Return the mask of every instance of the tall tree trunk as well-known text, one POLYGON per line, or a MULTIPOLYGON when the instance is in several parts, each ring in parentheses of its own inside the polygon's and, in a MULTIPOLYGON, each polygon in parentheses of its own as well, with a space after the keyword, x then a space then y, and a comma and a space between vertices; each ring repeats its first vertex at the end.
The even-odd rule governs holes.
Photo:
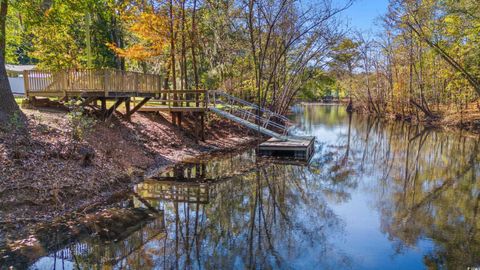
MULTIPOLYGON (((192 60, 193 70, 194 76, 195 90, 199 91, 199 80, 197 67, 196 52, 196 40, 197 42, 196 33, 196 16, 197 0, 194 0, 193 4, 192 17, 191 41, 191 48, 192 60)), ((196 104, 196 106, 199 106, 199 96, 197 93, 195 96, 196 104)))
POLYGON ((6 32, 6 20, 8 4, 8 0, 0 0, 0 125, 4 124, 14 113, 19 111, 18 105, 16 103, 14 97, 12 93, 7 74, 5 66, 6 32))
MULTIPOLYGON (((173 0, 169 0, 170 26, 170 30, 171 60, 172 84, 173 90, 175 91, 177 90, 176 83, 176 74, 175 47, 175 42, 174 21, 174 17, 173 0)), ((177 93, 174 93, 174 100, 177 100, 177 93)), ((174 102, 174 106, 177 106, 176 102, 174 102)))
MULTIPOLYGON (((126 46, 124 46, 124 41, 122 31, 116 17, 116 15, 112 15, 111 19, 110 20, 110 37, 112 42, 117 46, 122 49, 126 46)), ((121 57, 116 54, 113 55, 113 59, 116 68, 121 70, 125 70, 125 61, 124 57, 121 57)))
MULTIPOLYGON (((186 25, 185 4, 186 0, 182 0, 180 4, 181 6, 181 90, 189 90, 187 76, 187 66, 186 45, 186 30, 185 32, 186 25)), ((190 99, 189 94, 184 94, 184 98, 188 100, 190 99)), ((186 102, 187 106, 189 106, 189 102, 186 102)))

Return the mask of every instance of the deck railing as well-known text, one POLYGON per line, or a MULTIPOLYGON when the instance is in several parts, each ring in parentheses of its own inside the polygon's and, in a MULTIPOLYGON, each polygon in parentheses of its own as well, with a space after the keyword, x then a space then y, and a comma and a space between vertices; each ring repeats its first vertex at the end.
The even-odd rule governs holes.
POLYGON ((166 90, 162 89, 162 77, 154 74, 147 74, 136 72, 111 69, 81 69, 79 70, 70 70, 50 71, 34 70, 24 71, 25 88, 27 97, 33 96, 54 97, 88 96, 99 97, 153 97, 160 101, 164 105, 176 107, 207 107, 207 91, 203 90, 166 90))
POLYGON ((82 69, 80 70, 68 70, 52 71, 32 70, 24 72, 24 77, 26 90, 26 94, 47 94, 52 95, 66 93, 76 94, 86 92, 97 92, 144 93, 161 93, 161 76, 152 74, 146 74, 135 72, 110 69, 82 69))

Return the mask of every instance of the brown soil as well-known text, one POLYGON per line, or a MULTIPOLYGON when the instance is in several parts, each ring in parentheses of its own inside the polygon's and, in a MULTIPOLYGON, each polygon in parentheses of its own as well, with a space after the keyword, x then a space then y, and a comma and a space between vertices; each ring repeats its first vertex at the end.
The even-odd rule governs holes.
POLYGON ((234 123, 210 115, 206 122, 206 141, 197 143, 192 131, 193 124, 191 118, 186 117, 183 128, 172 126, 167 115, 135 114, 130 122, 114 117, 107 123, 99 121, 92 127, 80 142, 73 140, 70 123, 65 112, 57 110, 25 110, 27 125, 23 131, 0 131, 0 226, 18 226, 19 222, 27 223, 47 221, 74 211, 81 211, 108 200, 113 194, 122 192, 142 179, 148 171, 170 165, 186 159, 220 151, 229 151, 257 143, 254 134, 234 123), (93 155, 90 165, 84 160, 93 155))

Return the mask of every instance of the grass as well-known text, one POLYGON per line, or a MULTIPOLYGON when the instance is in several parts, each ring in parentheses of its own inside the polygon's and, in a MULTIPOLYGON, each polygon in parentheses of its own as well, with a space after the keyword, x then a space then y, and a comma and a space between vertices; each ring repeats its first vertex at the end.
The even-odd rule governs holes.
POLYGON ((15 100, 18 105, 22 105, 21 104, 24 99, 24 97, 15 97, 15 100))

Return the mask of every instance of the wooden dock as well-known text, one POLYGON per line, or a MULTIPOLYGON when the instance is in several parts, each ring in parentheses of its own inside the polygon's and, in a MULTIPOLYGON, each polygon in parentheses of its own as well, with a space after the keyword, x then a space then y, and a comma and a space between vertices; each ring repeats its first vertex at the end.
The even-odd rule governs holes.
POLYGON ((257 153, 260 156, 264 156, 289 159, 308 162, 313 155, 314 151, 314 145, 315 137, 293 137, 286 141, 277 139, 278 138, 272 138, 258 146, 257 153))
MULTIPOLYGON (((71 70, 49 71, 31 70, 23 72, 27 98, 43 97, 56 98, 60 100, 77 99, 83 99, 86 106, 87 105, 97 101, 110 100, 119 101, 126 104, 127 110, 132 98, 139 98, 143 100, 137 104, 141 105, 135 111, 139 110, 148 103, 161 104, 162 106, 157 108, 163 111, 204 111, 207 107, 207 91, 203 90, 176 90, 164 89, 162 86, 162 77, 158 75, 111 69, 86 69, 82 70, 71 70)), ((155 106, 153 106, 150 111, 154 110, 155 106)))
POLYGON ((83 69, 79 70, 71 70, 49 71, 34 70, 24 71, 24 76, 26 97, 34 104, 38 98, 54 98, 63 102, 70 100, 81 100, 81 106, 89 107, 95 110, 106 120, 115 112, 130 121, 132 115, 138 111, 151 112, 166 112, 171 114, 173 124, 181 127, 183 115, 187 113, 193 114, 196 120, 195 133, 200 139, 204 140, 204 115, 208 108, 208 95, 206 90, 172 90, 163 88, 163 78, 159 75, 111 69, 83 69), (120 106, 125 112, 119 110, 120 106))
POLYGON ((170 112, 173 125, 182 127, 183 114, 190 113, 195 119, 195 135, 199 140, 204 140, 204 116, 207 110, 241 125, 277 139, 261 146, 262 152, 281 153, 286 155, 292 151, 294 158, 309 158, 311 147, 303 145, 303 141, 289 135, 290 125, 289 119, 278 113, 218 90, 171 90, 160 75, 110 69, 82 69, 78 70, 44 71, 38 70, 23 71, 27 98, 34 107, 38 97, 48 98, 55 98, 60 102, 75 101, 77 105, 90 108, 107 121, 115 112, 129 121, 135 112, 170 112), (291 150, 295 146, 295 150, 291 150))

